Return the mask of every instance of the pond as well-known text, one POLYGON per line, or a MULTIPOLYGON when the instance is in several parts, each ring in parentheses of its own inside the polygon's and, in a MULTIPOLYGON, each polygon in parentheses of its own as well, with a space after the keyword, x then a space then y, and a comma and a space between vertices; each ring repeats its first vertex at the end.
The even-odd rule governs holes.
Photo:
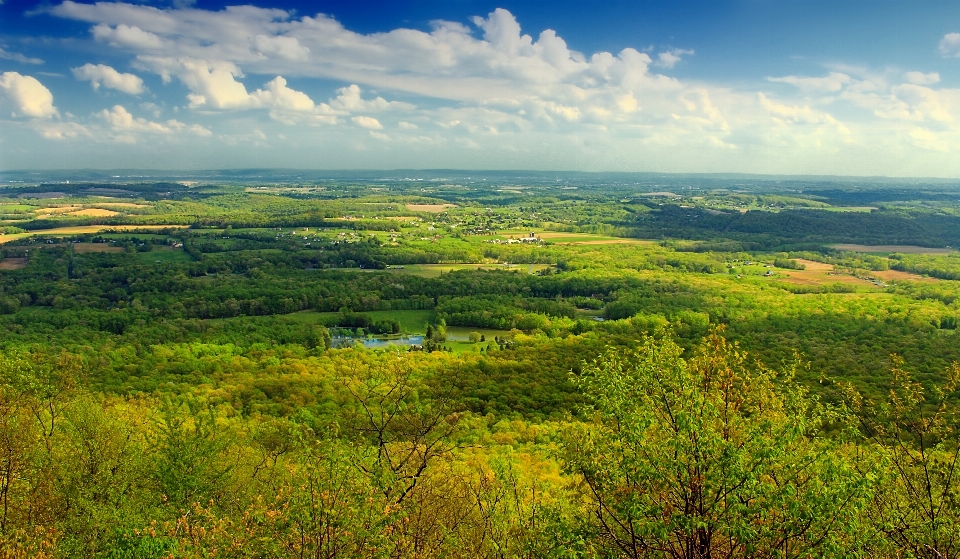
POLYGON ((402 336, 398 338, 379 338, 333 337, 333 348, 349 348, 359 341, 365 348, 386 348, 392 346, 401 346, 422 345, 424 336, 420 335, 402 336))

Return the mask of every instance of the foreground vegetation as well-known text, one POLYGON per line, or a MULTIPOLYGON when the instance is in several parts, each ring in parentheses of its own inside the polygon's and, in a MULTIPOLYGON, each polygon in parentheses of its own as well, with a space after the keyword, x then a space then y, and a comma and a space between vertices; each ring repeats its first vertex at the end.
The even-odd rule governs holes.
POLYGON ((848 188, 842 185, 754 185, 741 192, 719 189, 638 192, 623 186, 514 186, 330 182, 318 185, 57 184, 5 189, 0 280, 0 538, 4 557, 957 557, 960 553, 957 415, 960 352, 955 252, 956 196, 947 189, 848 188), (902 252, 837 250, 836 243, 911 245, 902 252))

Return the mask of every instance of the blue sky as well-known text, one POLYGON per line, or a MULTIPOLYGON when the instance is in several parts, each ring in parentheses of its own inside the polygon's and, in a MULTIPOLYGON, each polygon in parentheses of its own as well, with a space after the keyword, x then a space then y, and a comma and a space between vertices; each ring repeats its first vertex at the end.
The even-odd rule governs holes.
POLYGON ((265 167, 348 169, 434 168, 757 173, 960 177, 960 2, 815 1, 605 2, 597 6, 565 0, 546 2, 492 2, 469 0, 286 2, 279 0, 243 5, 226 2, 112 2, 3 0, 0 4, 0 169, 103 168, 191 169, 265 167))

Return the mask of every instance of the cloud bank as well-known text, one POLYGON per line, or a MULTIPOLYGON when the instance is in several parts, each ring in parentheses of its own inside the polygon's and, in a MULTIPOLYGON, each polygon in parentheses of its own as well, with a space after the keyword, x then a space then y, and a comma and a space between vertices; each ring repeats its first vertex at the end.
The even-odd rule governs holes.
MULTIPOLYGON (((309 15, 247 5, 207 11, 185 2, 164 8, 123 2, 80 3, 69 0, 44 9, 51 16, 87 23, 89 43, 126 60, 136 73, 122 73, 95 60, 72 69, 75 77, 101 92, 107 89, 131 95, 177 95, 172 107, 148 103, 153 120, 137 117, 118 104, 78 119, 62 118, 48 89, 35 78, 8 71, 0 85, 14 118, 47 119, 49 138, 83 137, 78 125, 98 139, 150 135, 194 142, 250 143, 264 149, 282 145, 306 149, 322 147, 340 153, 369 151, 372 138, 389 160, 429 166, 449 165, 640 170, 740 170, 756 172, 868 172, 872 164, 918 166, 960 146, 960 90, 941 85, 940 73, 926 69, 867 69, 835 65, 812 75, 773 75, 749 88, 670 75, 698 62, 693 48, 677 47, 639 49, 627 46, 615 52, 582 53, 574 49, 553 29, 528 34, 509 10, 499 8, 464 22, 434 21, 427 30, 400 28, 378 33, 356 33, 326 14, 309 15), (177 119, 160 120, 161 112, 178 110, 177 119), (63 126, 49 127, 59 117, 63 126)), ((932 39, 934 57, 960 57, 960 33, 932 39)), ((910 166, 896 168, 896 173, 917 174, 910 166)))

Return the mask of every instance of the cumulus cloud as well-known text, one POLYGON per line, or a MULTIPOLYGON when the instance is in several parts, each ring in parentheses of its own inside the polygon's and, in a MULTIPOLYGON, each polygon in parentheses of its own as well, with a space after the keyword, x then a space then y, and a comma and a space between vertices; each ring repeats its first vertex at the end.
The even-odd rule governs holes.
POLYGON ((360 115, 362 116, 356 116, 351 118, 351 122, 352 121, 359 126, 365 128, 372 130, 379 130, 383 128, 382 124, 376 118, 360 115))
POLYGON ((124 141, 133 141, 136 134, 151 134, 170 135, 180 132, 186 132, 203 137, 211 135, 211 131, 199 125, 187 125, 179 121, 172 119, 163 123, 150 121, 143 118, 134 117, 127 109, 120 105, 116 105, 110 109, 105 109, 95 115, 107 123, 112 131, 120 134, 115 138, 124 141))
MULTIPOLYGON (((430 32, 402 29, 367 35, 351 32, 334 19, 322 14, 297 18, 288 11, 234 5, 217 12, 195 9, 164 9, 120 3, 80 4, 69 0, 47 10, 54 15, 91 23, 94 38, 139 55, 161 56, 165 58, 204 60, 251 72, 328 78, 444 99, 479 101, 516 98, 519 93, 577 95, 607 86, 637 87, 651 62, 650 56, 629 47, 617 54, 597 53, 588 58, 572 49, 552 30, 544 30, 536 40, 521 32, 519 24, 509 11, 499 9, 472 21, 483 34, 482 40, 475 37, 472 29, 458 23, 438 21, 430 32)), ((687 52, 677 49, 668 54, 676 57, 687 52)))
POLYGON ((912 71, 904 74, 904 79, 909 83, 917 85, 929 85, 937 83, 940 81, 939 73, 935 72, 929 73, 924 73, 916 71, 912 71))
POLYGON ((265 84, 263 88, 249 93, 244 84, 236 79, 244 76, 234 63, 183 58, 178 59, 148 56, 142 56, 137 60, 141 66, 159 74, 166 83, 175 77, 191 91, 187 96, 190 108, 223 110, 264 108, 269 109, 271 118, 290 124, 300 121, 335 124, 337 115, 344 113, 334 110, 326 103, 315 103, 307 94, 289 87, 285 78, 278 76, 265 84))
MULTIPOLYGON (((826 145, 884 143, 893 151, 956 144, 960 134, 958 91, 940 86, 939 74, 831 66, 823 76, 779 75, 767 78, 769 83, 793 86, 761 95, 756 88, 675 79, 662 73, 694 53, 684 48, 646 53, 631 47, 609 52, 580 53, 552 29, 530 34, 508 10, 498 9, 465 22, 433 21, 429 30, 397 29, 369 34, 353 32, 331 17, 246 5, 210 10, 118 2, 81 3, 69 0, 45 10, 56 16, 87 23, 94 40, 130 57, 135 68, 184 85, 189 107, 198 112, 264 111, 274 120, 288 125, 348 123, 376 140, 389 129, 393 149, 412 145, 432 155, 442 146, 452 150, 459 146, 481 147, 494 153, 534 153, 540 147, 561 167, 576 159, 621 165, 639 158, 676 160, 681 167, 719 153, 718 168, 724 168, 736 153, 755 171, 765 141, 775 138, 778 158, 808 161, 826 145), (332 81, 342 86, 322 102, 315 91, 332 81)), ((960 33, 944 36, 940 51, 946 56, 960 55, 960 33)), ((173 130, 154 110, 154 124, 173 130)))
POLYGON ((36 122, 35 127, 36 131, 44 138, 52 140, 65 140, 79 138, 79 137, 92 138, 93 134, 88 127, 75 122, 36 122))
POLYGON ((16 72, 5 72, 0 77, 0 90, 4 95, 14 106, 13 116, 20 116, 38 118, 50 118, 59 114, 53 103, 53 94, 40 82, 31 76, 24 76, 16 72))
POLYGON ((254 45, 257 52, 266 58, 273 56, 289 60, 298 61, 307 60, 311 51, 308 48, 301 45, 295 37, 277 36, 257 35, 254 39, 254 45))
POLYGON ((400 102, 391 102, 387 101, 381 97, 377 97, 372 100, 364 100, 361 95, 361 90, 359 86, 355 84, 350 84, 352 85, 336 90, 337 96, 330 101, 330 106, 334 109, 349 112, 384 112, 390 110, 411 110, 416 107, 412 104, 400 102))
POLYGON ((849 130, 833 116, 825 112, 814 109, 807 105, 795 106, 777 103, 767 98, 762 92, 758 96, 761 106, 767 110, 775 122, 782 124, 827 125, 833 126, 843 134, 848 134, 849 130))
POLYGON ((13 61, 25 64, 39 65, 45 63, 42 59, 26 56, 21 53, 7 51, 0 47, 0 59, 12 60, 13 61))
POLYGON ((105 24, 99 24, 92 28, 92 32, 95 38, 99 41, 106 42, 112 46, 119 47, 124 47, 141 50, 159 50, 164 46, 163 41, 156 35, 152 33, 143 31, 139 27, 120 24, 115 27, 111 27, 105 24))
POLYGON ((852 82, 852 78, 848 75, 840 72, 832 72, 824 77, 806 77, 800 76, 768 77, 767 80, 771 82, 789 84, 808 92, 836 92, 852 82))
POLYGON ((76 79, 83 81, 90 81, 92 88, 97 91, 101 85, 107 88, 116 90, 133 95, 139 95, 145 91, 143 80, 134 74, 126 73, 121 73, 109 66, 101 64, 95 65, 88 63, 80 67, 71 69, 76 79))
POLYGON ((668 68, 673 68, 676 64, 682 60, 683 56, 695 54, 693 50, 683 49, 674 49, 662 52, 658 54, 657 66, 668 68))
POLYGON ((960 33, 949 33, 943 37, 939 44, 939 51, 943 56, 952 57, 960 57, 960 33))

